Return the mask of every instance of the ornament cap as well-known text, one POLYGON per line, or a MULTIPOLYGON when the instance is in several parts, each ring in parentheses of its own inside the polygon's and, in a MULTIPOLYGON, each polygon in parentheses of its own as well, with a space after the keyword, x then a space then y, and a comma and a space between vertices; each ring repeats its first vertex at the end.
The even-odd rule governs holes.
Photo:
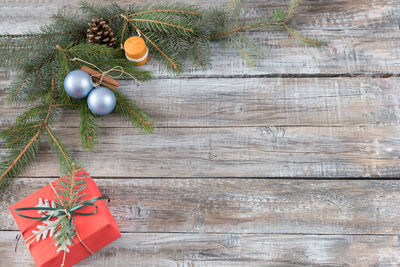
POLYGON ((148 49, 142 37, 136 36, 134 36, 127 39, 124 44, 124 48, 126 56, 129 60, 136 62, 136 65, 143 65, 147 62, 148 58, 148 49))

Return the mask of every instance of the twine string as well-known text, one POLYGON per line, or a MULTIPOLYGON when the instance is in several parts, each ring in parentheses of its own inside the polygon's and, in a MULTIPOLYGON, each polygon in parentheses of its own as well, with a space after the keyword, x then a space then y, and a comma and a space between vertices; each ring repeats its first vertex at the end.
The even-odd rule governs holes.
MULTIPOLYGON (((128 17, 121 13, 121 14, 118 15, 123 18, 125 21, 122 32, 120 45, 122 50, 123 48, 124 50, 123 44, 122 44, 124 39, 125 33, 126 27, 127 29, 128 23, 132 20, 128 18, 128 17)), ((141 34, 139 30, 137 29, 136 29, 138 36, 141 37, 141 34)))
POLYGON ((125 31, 128 25, 129 21, 129 20, 124 14, 120 14, 120 15, 125 21, 124 26, 122 32, 120 45, 121 49, 124 49, 123 44, 124 37, 125 35, 125 31))
POLYGON ((131 74, 125 71, 124 70, 122 66, 115 66, 106 71, 101 70, 99 67, 92 63, 76 57, 69 60, 74 61, 79 61, 86 64, 91 66, 97 69, 101 74, 99 75, 91 75, 91 77, 100 77, 99 82, 95 83, 94 84, 95 87, 99 87, 102 82, 105 76, 108 76, 114 79, 118 79, 122 77, 124 74, 128 76, 133 79, 136 83, 139 83, 139 81, 131 74), (111 72, 119 72, 119 74, 115 76, 110 75, 111 72))

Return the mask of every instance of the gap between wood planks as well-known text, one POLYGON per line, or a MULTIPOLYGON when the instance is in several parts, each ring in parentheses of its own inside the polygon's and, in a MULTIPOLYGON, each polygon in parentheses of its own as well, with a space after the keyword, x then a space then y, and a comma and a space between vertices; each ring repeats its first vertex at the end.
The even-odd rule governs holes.
MULTIPOLYGON (((154 80, 168 80, 191 79, 219 79, 254 78, 302 78, 306 79, 313 78, 385 78, 400 77, 400 73, 380 72, 356 72, 352 73, 317 73, 307 74, 285 73, 256 74, 242 74, 222 75, 218 74, 212 75, 204 75, 192 74, 188 75, 182 74, 184 75, 177 74, 173 76, 156 76, 151 79, 154 80)), ((2 68, 4 69, 0 69, 0 80, 9 80, 11 76, 9 70, 2 68)), ((130 80, 119 80, 123 82, 130 80)))
MULTIPOLYGON (((250 180, 248 179, 257 180, 278 180, 315 181, 327 181, 331 182, 340 181, 381 181, 400 180, 400 177, 364 177, 333 177, 335 178, 327 177, 293 177, 289 176, 275 177, 254 177, 250 176, 246 177, 245 176, 229 177, 209 177, 197 176, 193 176, 161 177, 138 177, 116 176, 109 177, 101 176, 95 176, 91 175, 92 179, 103 180, 107 179, 116 180, 120 179, 131 180, 138 180, 143 179, 152 180, 156 179, 165 180, 189 180, 204 179, 227 180, 233 179, 238 180, 250 180)), ((55 176, 53 175, 49 176, 45 176, 41 175, 40 177, 26 176, 22 175, 15 179, 31 178, 36 179, 57 179, 61 176, 55 176)))
POLYGON ((356 72, 352 73, 341 73, 337 74, 333 73, 320 73, 306 74, 284 73, 256 74, 218 75, 220 74, 212 75, 199 75, 195 74, 191 75, 181 75, 177 74, 176 76, 160 76, 151 78, 154 80, 182 79, 196 79, 217 78, 224 79, 247 78, 306 78, 304 79, 311 78, 383 78, 400 77, 400 73, 378 72, 374 73, 374 72, 356 72))
MULTIPOLYGON (((394 234, 378 233, 380 234, 373 233, 369 234, 361 233, 345 233, 341 234, 323 233, 308 233, 304 232, 294 233, 287 232, 289 233, 281 232, 277 233, 273 232, 257 232, 253 233, 249 232, 208 232, 200 231, 202 232, 174 231, 144 231, 146 232, 140 231, 125 231, 121 230, 120 232, 123 234, 168 234, 191 235, 199 235, 199 236, 203 235, 207 236, 208 235, 228 235, 226 234, 235 235, 258 236, 264 235, 277 236, 282 235, 305 236, 363 236, 367 236, 398 237, 398 234, 394 234)), ((4 229, 6 230, 0 230, 0 232, 4 232, 20 234, 20 230, 10 230, 4 229)))

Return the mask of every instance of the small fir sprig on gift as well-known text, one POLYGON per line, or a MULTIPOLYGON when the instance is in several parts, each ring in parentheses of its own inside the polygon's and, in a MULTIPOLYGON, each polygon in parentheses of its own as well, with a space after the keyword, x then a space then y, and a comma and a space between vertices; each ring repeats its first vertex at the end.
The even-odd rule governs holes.
MULTIPOLYGON (((270 28, 281 28, 294 38, 313 46, 321 45, 320 41, 307 38, 296 31, 292 19, 300 0, 293 0, 286 10, 276 10, 270 18, 243 23, 245 6, 241 0, 232 0, 226 9, 202 10, 194 6, 181 3, 142 6, 134 5, 124 8, 115 3, 108 6, 93 5, 83 2, 80 7, 81 15, 69 14, 62 12, 55 14, 51 24, 41 27, 40 32, 29 32, 24 35, 1 35, 0 40, 0 67, 5 67, 19 73, 8 88, 9 101, 31 102, 32 106, 17 118, 15 125, 3 131, 1 136, 7 145, 8 153, 0 163, 0 191, 10 182, 12 177, 17 177, 28 165, 34 161, 44 134, 59 157, 63 172, 67 173, 73 170, 71 163, 75 160, 52 129, 58 109, 74 109, 79 111, 80 121, 80 142, 84 150, 93 150, 98 142, 98 127, 96 121, 97 116, 90 112, 83 100, 72 99, 64 92, 63 81, 68 73, 79 68, 87 62, 104 70, 112 69, 116 66, 122 67, 126 75, 122 75, 120 79, 133 79, 143 81, 151 78, 150 72, 142 70, 127 60, 120 46, 131 36, 140 34, 145 41, 151 55, 176 73, 182 71, 184 59, 190 62, 193 67, 206 67, 211 63, 209 41, 220 40, 229 41, 240 50, 243 56, 251 65, 255 65, 254 59, 250 56, 254 53, 264 54, 245 32, 270 28), (107 36, 113 37, 107 41, 107 36), (115 49, 108 47, 115 45, 115 49)), ((147 132, 152 132, 151 120, 148 115, 136 105, 135 101, 119 92, 115 93, 117 101, 115 112, 122 114, 136 126, 147 132)))
POLYGON ((19 208, 15 210, 21 212, 28 210, 36 210, 39 214, 43 214, 42 217, 34 217, 26 216, 21 213, 17 215, 30 219, 40 219, 42 223, 36 226, 31 235, 26 240, 28 248, 34 242, 40 242, 40 240, 44 240, 48 237, 53 237, 55 241, 55 247, 57 247, 57 253, 63 251, 65 261, 65 253, 69 252, 69 248, 74 242, 76 235, 81 243, 74 217, 76 215, 92 215, 96 213, 97 207, 95 212, 88 212, 84 213, 80 212, 76 213, 76 210, 86 206, 96 206, 93 202, 107 197, 103 196, 88 200, 83 198, 87 195, 82 192, 86 189, 89 175, 86 171, 78 167, 74 162, 73 167, 70 173, 59 179, 51 186, 56 196, 56 200, 43 200, 39 197, 39 204, 34 207, 19 208))

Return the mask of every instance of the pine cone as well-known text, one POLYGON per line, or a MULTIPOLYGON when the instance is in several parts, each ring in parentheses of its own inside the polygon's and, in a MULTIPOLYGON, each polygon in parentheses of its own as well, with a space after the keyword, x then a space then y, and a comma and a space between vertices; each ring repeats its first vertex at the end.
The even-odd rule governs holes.
POLYGON ((116 38, 112 29, 109 25, 107 21, 106 21, 102 18, 99 19, 93 19, 91 23, 90 21, 88 24, 90 28, 88 29, 87 30, 87 34, 88 42, 91 44, 97 44, 106 45, 109 47, 114 47, 116 42, 116 38))

